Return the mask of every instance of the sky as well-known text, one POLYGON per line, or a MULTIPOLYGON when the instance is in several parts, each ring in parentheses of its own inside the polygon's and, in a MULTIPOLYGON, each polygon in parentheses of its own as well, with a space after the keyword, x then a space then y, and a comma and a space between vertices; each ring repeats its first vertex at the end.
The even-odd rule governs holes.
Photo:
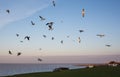
POLYGON ((37 58, 41 58, 43 59, 43 63, 66 62, 79 63, 84 62, 99 62, 97 58, 100 58, 100 62, 104 62, 108 60, 115 60, 119 60, 120 56, 120 40, 119 42, 120 36, 119 37, 120 31, 120 8, 119 10, 120 4, 120 0, 55 0, 55 8, 52 3, 53 0, 4 0, 0 0, 0 63, 37 63, 37 58), (47 25, 45 24, 49 22, 54 22, 53 25, 53 31, 49 30, 47 25), (83 8, 85 9, 85 18, 84 16, 83 18, 81 13, 83 8), (101 38, 95 35, 97 35, 98 34, 104 34, 105 36, 101 38), (40 20, 39 16, 41 16, 45 18, 44 22, 40 20), (30 36, 30 40, 27 40, 23 38, 26 36, 30 36), (9 49, 13 53, 12 55, 8 54, 9 49), (23 53, 19 56, 16 56, 18 52, 19 52, 23 53), (36 24, 34 25, 30 24, 32 20, 36 24), (5 12, 8 8, 10 11, 10 13, 5 12), (78 40, 79 36, 81 40, 79 44, 78 40), (84 30, 84 32, 80 33, 79 30, 84 30), (51 39, 52 37, 56 38, 52 41, 51 39), (63 40, 63 44, 61 44, 60 40, 63 40), (108 47, 104 45, 111 45, 111 47, 108 47), (19 37, 16 36, 16 34, 19 34, 19 37), (43 37, 43 35, 46 35, 46 38, 43 37), (106 60, 103 56, 107 57, 106 60), (23 43, 19 42, 23 40, 23 43), (21 60, 26 59, 23 61, 21 60), (69 38, 66 37, 69 36, 69 38))

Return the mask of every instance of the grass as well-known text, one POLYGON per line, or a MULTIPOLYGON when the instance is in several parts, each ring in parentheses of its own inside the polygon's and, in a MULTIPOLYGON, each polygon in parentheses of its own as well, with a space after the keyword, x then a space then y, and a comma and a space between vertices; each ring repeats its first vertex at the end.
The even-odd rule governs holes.
POLYGON ((23 74, 11 76, 5 76, 8 77, 120 77, 120 66, 115 67, 107 66, 96 66, 98 67, 90 68, 85 68, 81 69, 69 70, 58 72, 51 72, 37 73, 23 74))

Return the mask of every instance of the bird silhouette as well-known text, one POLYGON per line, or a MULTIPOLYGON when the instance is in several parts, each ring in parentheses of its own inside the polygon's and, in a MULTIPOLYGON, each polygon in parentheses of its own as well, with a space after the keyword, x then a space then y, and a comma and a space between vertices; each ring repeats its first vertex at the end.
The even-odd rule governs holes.
POLYGON ((43 60, 41 58, 37 58, 39 59, 37 60, 41 62, 43 60))
POLYGON ((43 48, 39 48, 40 52, 42 49, 43 48))
POLYGON ((19 37, 19 34, 16 34, 17 37, 19 37))
POLYGON ((40 21, 42 21, 46 19, 41 16, 38 17, 42 20, 40 21))
POLYGON ((52 1, 53 6, 55 7, 56 3, 55 5, 55 1, 52 1))
POLYGON ((18 51, 17 56, 20 56, 21 54, 21 52, 19 52, 18 51))
POLYGON ((79 30, 80 33, 84 32, 84 30, 79 30))
POLYGON ((80 44, 81 40, 80 37, 78 37, 78 41, 80 44))
POLYGON ((111 47, 111 45, 106 45, 107 47, 111 47))
POLYGON ((25 39, 30 40, 30 36, 25 36, 24 40, 25 39))
POLYGON ((35 24, 32 20, 31 23, 32 25, 36 25, 35 24))
POLYGON ((54 40, 54 37, 50 38, 53 40, 54 40))
POLYGON ((82 17, 86 16, 85 15, 85 11, 83 7, 82 12, 82 17))
POLYGON ((63 44, 63 40, 61 40, 61 44, 63 44))
POLYGON ((63 23, 63 20, 59 21, 62 23, 63 23))
POLYGON ((45 25, 53 25, 53 22, 50 22, 45 25))
POLYGON ((70 36, 67 36, 68 39, 70 36))
POLYGON ((9 49, 9 54, 12 55, 12 53, 9 49))
POLYGON ((53 30, 53 29, 52 25, 53 27, 53 22, 50 22, 45 25, 48 25, 49 30, 53 30))
POLYGON ((19 41, 22 43, 23 43, 23 41, 19 41))
POLYGON ((44 35, 42 36, 45 38, 48 36, 44 35))
POLYGON ((10 11, 8 8, 6 11, 9 15, 10 11))
POLYGON ((105 36, 104 34, 98 34, 95 36, 99 36, 101 38, 105 36))
POLYGON ((50 26, 49 24, 48 28, 49 26, 49 30, 53 30, 52 25, 50 26))

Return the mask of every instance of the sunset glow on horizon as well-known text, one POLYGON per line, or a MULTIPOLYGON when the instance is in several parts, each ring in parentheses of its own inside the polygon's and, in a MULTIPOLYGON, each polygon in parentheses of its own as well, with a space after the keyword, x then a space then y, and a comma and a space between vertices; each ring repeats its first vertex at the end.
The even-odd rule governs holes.
POLYGON ((119 37, 120 31, 120 8, 119 10, 120 5, 120 1, 118 0, 55 0, 55 5, 51 4, 53 0, 12 0, 9 1, 5 0, 0 0, 0 63, 21 63, 25 62, 32 63, 37 63, 37 58, 43 58, 43 63, 58 62, 57 60, 60 60, 61 64, 63 62, 69 63, 70 62, 74 63, 79 62, 77 63, 84 62, 98 62, 97 60, 99 57, 100 61, 100 62, 104 62, 108 60, 112 60, 119 59, 120 51, 120 40, 119 42, 120 36, 119 37), (91 58, 86 59, 85 57, 80 58, 80 56, 85 56, 89 57, 91 56, 94 55, 96 59, 91 58), (16 56, 19 51, 21 54, 20 56, 16 56), (8 51, 12 51, 12 55, 10 55, 8 51), (31 37, 28 39, 24 38, 27 36, 31 37), (52 28, 50 29, 51 22, 53 22, 52 24, 52 28), (44 20, 41 20, 40 16, 42 16, 44 20), (102 58, 102 56, 107 57, 107 59, 102 58), (22 62, 23 58, 24 59, 26 60, 22 62), (10 12, 7 12, 8 8, 10 12), (84 16, 81 14, 84 13, 84 16), (63 58, 60 56, 64 56, 63 58), (74 56, 72 57, 70 58, 70 56, 74 56), (18 36, 15 35, 18 34, 18 36), (66 57, 69 56, 69 58, 66 57), (99 56, 98 58, 96 57, 99 56), (29 59, 26 58, 28 57, 29 59), (56 61, 55 59, 56 56, 56 61))

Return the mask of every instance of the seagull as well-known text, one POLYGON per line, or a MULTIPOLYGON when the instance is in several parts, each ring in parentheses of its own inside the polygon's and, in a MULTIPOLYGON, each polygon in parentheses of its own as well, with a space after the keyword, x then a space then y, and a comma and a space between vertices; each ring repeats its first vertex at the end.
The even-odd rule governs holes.
POLYGON ((68 39, 70 36, 67 36, 68 39))
POLYGON ((50 26, 49 24, 48 28, 49 26, 49 30, 53 30, 52 25, 50 26))
POLYGON ((41 16, 38 17, 42 20, 40 21, 42 21, 46 19, 41 16))
POLYGON ((53 25, 53 22, 50 22, 45 25, 53 25))
POLYGON ((42 36, 45 38, 48 36, 44 35, 42 36))
POLYGON ((25 39, 30 40, 30 36, 25 36, 24 40, 25 39))
POLYGON ((54 37, 52 37, 52 40, 54 40, 54 37))
POLYGON ((19 35, 20 34, 16 34, 17 38, 19 35))
POLYGON ((81 40, 80 37, 78 37, 78 41, 80 44, 81 40))
POLYGON ((53 6, 55 7, 55 1, 52 1, 53 6))
POLYGON ((63 23, 62 19, 60 22, 63 23))
POLYGON ((42 59, 38 58, 38 61, 42 61, 42 59))
POLYGON ((79 30, 80 33, 84 32, 84 30, 79 30))
POLYGON ((23 41, 19 41, 22 43, 23 43, 23 41))
POLYGON ((8 8, 6 11, 9 15, 10 11, 8 8))
POLYGON ((63 40, 61 40, 61 44, 63 44, 63 40))
POLYGON ((86 16, 85 15, 85 11, 83 7, 82 12, 82 17, 86 16))
POLYGON ((40 52, 42 49, 43 48, 39 48, 40 52))
POLYGON ((31 23, 32 25, 36 25, 35 24, 32 20, 31 23))
POLYGON ((9 54, 12 55, 12 53, 9 49, 9 54))
POLYGON ((18 51, 17 56, 20 56, 21 54, 21 52, 19 52, 18 51))
POLYGON ((46 24, 47 26, 48 24, 49 30, 53 30, 52 25, 53 27, 53 22, 50 22, 46 24))
POLYGON ((111 45, 106 45, 107 47, 111 47, 111 45))
POLYGON ((105 36, 104 34, 98 34, 95 36, 99 36, 101 38, 105 36))

